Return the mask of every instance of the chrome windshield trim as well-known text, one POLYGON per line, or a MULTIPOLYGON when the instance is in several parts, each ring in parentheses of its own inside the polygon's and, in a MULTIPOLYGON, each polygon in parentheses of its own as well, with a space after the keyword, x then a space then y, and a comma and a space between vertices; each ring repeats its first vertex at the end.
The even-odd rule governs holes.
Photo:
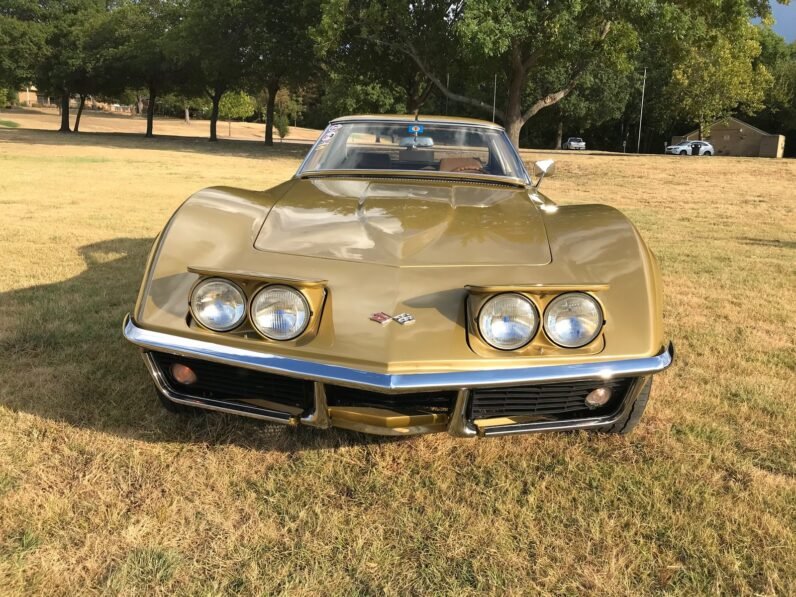
POLYGON ((410 125, 416 123, 423 125, 482 128, 492 130, 501 131, 505 131, 505 128, 498 124, 484 121, 474 120, 470 121, 466 120, 459 120, 454 118, 448 119, 442 119, 422 116, 418 119, 404 118, 395 118, 388 115, 382 117, 378 116, 367 117, 347 116, 339 117, 330 121, 328 125, 339 124, 379 124, 410 125))
POLYGON ((123 333, 128 341, 146 350, 159 351, 303 379, 388 393, 414 392, 424 390, 453 389, 508 386, 522 384, 588 379, 610 379, 614 377, 633 376, 656 373, 670 366, 675 355, 672 344, 655 356, 651 357, 592 363, 485 370, 392 374, 374 372, 337 365, 333 365, 240 348, 144 329, 136 325, 128 315, 125 319, 123 333))

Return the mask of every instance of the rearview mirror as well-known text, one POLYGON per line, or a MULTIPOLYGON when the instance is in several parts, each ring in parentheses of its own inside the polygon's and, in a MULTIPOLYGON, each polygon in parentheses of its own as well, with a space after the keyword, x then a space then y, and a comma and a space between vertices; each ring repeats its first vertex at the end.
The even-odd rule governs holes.
POLYGON ((555 172, 555 161, 551 159, 536 161, 533 165, 533 174, 538 177, 538 179, 535 186, 538 187, 545 176, 552 176, 555 172))

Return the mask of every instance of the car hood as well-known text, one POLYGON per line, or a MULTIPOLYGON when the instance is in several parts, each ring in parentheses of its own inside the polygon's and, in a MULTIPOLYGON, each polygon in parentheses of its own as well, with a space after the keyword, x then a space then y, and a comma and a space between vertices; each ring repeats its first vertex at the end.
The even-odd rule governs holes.
POLYGON ((292 180, 285 185, 286 190, 273 205, 255 241, 255 248, 263 251, 400 267, 434 267, 480 265, 542 265, 550 263, 551 255, 543 220, 537 206, 530 200, 527 189, 485 184, 428 181, 316 178, 292 180))

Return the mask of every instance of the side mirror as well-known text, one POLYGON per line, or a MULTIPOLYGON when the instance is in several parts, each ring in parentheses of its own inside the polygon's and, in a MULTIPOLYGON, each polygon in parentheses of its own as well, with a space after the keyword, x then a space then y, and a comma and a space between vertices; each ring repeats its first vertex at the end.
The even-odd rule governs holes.
POLYGON ((555 161, 551 159, 536 161, 533 166, 533 174, 537 177, 537 181, 534 187, 539 187, 545 176, 553 176, 555 172, 555 161))

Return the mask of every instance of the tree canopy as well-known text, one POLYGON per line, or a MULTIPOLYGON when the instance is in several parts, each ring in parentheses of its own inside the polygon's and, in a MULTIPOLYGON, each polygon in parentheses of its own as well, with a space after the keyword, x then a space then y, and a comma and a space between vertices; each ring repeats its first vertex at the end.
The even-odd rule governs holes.
POLYGON ((668 136, 675 128, 697 124, 703 128, 718 117, 733 113, 764 120, 776 129, 793 125, 794 51, 770 30, 771 0, 482 0, 298 0, 288 3, 265 3, 255 0, 0 0, 0 88, 32 83, 61 100, 63 130, 69 130, 69 97, 119 97, 127 90, 134 91, 140 105, 147 96, 147 136, 152 136, 156 104, 172 110, 173 99, 206 96, 210 119, 210 140, 214 140, 223 97, 236 89, 262 100, 265 142, 271 144, 280 93, 292 98, 300 89, 306 105, 302 118, 316 126, 343 112, 446 112, 494 119, 503 124, 514 143, 555 144, 565 132, 578 135, 584 130, 598 131, 605 147, 615 149, 638 132, 642 73, 646 69, 644 137, 668 136))

